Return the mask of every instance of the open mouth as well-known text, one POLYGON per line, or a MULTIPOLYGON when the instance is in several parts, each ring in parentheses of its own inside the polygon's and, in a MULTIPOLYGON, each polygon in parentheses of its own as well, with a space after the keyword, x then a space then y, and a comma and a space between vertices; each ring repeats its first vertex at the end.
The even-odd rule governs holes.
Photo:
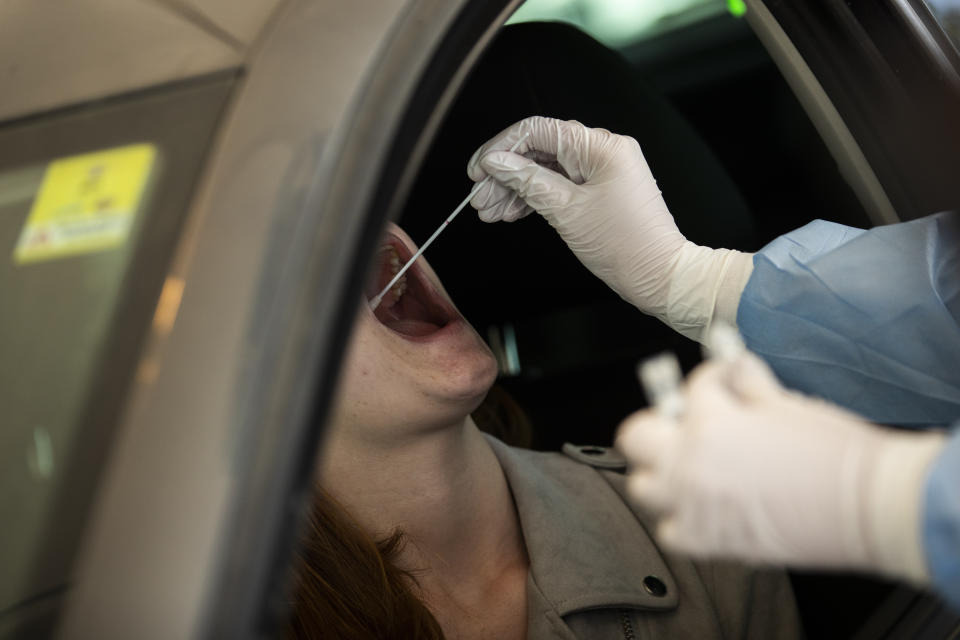
MULTIPOLYGON (((458 314, 449 303, 428 280, 418 264, 414 263, 387 293, 374 311, 374 315, 381 323, 395 332, 407 337, 420 338, 430 335, 442 329, 456 319, 458 314)), ((403 242, 391 235, 387 235, 376 257, 376 271, 364 291, 368 300, 373 299, 393 278, 410 258, 412 254, 403 242)))

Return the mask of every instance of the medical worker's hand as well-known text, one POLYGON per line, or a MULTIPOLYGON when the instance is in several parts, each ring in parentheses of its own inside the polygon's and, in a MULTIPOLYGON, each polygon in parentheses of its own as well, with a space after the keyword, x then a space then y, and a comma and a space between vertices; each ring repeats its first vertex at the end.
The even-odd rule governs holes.
POLYGON ((620 428, 616 444, 631 463, 627 491, 640 507, 657 518, 656 538, 666 548, 700 556, 727 556, 755 562, 815 568, 843 568, 878 572, 919 583, 929 580, 921 539, 923 493, 929 468, 946 441, 943 434, 891 431, 867 423, 855 415, 825 402, 784 390, 763 362, 748 353, 731 363, 709 362, 696 369, 685 386, 685 408, 680 418, 672 421, 653 410, 642 411, 627 419, 620 428))
POLYGON ((479 148, 468 163, 468 176, 476 182, 492 178, 470 201, 485 222, 514 221, 536 210, 553 226, 582 263, 627 301, 694 339, 700 339, 714 319, 720 318, 734 325, 739 298, 752 270, 752 255, 700 247, 686 240, 675 224, 637 142, 633 138, 617 135, 603 129, 591 129, 577 122, 533 116, 514 124, 479 148), (508 149, 525 134, 529 134, 514 153, 508 149))

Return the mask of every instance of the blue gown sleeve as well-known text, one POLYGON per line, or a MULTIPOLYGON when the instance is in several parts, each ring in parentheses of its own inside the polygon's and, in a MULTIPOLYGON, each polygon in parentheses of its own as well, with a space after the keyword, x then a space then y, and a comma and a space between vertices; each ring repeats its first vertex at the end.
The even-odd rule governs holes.
POLYGON ((923 524, 924 549, 933 587, 955 610, 960 611, 960 428, 956 428, 945 449, 934 462, 925 489, 923 524))
POLYGON ((754 256, 754 271, 743 293, 738 310, 738 325, 748 347, 768 362, 786 386, 824 398, 855 411, 874 422, 907 426, 946 425, 960 417, 960 222, 953 213, 943 213, 904 223, 862 230, 818 220, 773 241, 754 256))

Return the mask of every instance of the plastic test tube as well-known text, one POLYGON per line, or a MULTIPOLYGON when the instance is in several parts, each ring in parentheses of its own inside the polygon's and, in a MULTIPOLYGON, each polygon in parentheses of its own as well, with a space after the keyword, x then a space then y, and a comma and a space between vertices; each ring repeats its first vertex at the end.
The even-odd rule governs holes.
MULTIPOLYGON (((684 400, 681 388, 683 375, 678 360, 672 352, 665 352, 641 362, 638 368, 638 376, 650 404, 665 417, 672 419, 678 419, 684 410, 684 400)), ((725 323, 716 323, 709 330, 707 343, 704 348, 704 358, 717 359, 729 363, 734 362, 744 351, 746 347, 738 331, 725 323)))

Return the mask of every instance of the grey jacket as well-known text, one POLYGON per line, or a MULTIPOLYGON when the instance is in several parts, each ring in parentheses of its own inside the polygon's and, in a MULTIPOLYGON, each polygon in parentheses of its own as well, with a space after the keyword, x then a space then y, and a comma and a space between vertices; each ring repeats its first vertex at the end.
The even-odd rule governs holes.
POLYGON ((623 640, 665 638, 786 640, 802 637, 791 586, 784 572, 751 570, 729 563, 696 562, 659 551, 647 532, 649 525, 624 502, 624 459, 611 449, 565 445, 563 454, 515 449, 488 435, 514 497, 530 561, 527 587, 529 640, 558 639, 623 640))

